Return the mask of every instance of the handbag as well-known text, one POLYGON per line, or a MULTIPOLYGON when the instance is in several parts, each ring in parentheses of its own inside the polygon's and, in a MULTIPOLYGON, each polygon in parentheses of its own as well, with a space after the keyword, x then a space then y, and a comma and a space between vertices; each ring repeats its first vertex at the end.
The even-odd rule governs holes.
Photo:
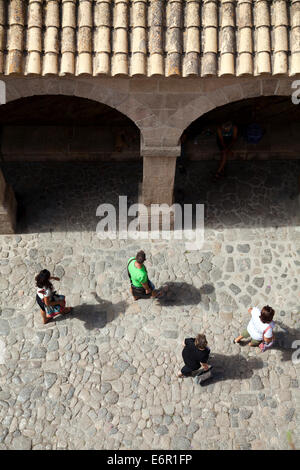
POLYGON ((259 345, 259 347, 261 351, 262 352, 266 351, 265 350, 270 348, 274 343, 275 339, 274 335, 273 333, 272 340, 270 343, 265 343, 264 340, 265 333, 271 328, 271 325, 268 325, 268 326, 264 332, 263 333, 263 340, 259 345))

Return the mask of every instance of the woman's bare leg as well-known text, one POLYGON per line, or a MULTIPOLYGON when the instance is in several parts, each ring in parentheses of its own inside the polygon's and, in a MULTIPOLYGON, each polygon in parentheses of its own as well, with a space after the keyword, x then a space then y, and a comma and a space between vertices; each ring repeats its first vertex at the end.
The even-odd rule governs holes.
POLYGON ((51 319, 51 317, 49 317, 45 314, 47 313, 41 309, 42 310, 40 310, 44 325, 45 324, 47 324, 51 319))

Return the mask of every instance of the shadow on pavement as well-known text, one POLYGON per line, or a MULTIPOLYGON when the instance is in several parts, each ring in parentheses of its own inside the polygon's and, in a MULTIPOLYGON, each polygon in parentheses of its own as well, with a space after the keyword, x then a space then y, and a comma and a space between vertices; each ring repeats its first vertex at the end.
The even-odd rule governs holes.
POLYGON ((58 317, 56 321, 61 321, 67 318, 71 320, 75 318, 83 322, 84 322, 84 327, 88 330, 98 329, 105 327, 107 323, 114 320, 119 314, 125 313, 126 309, 128 305, 126 301, 121 301, 115 304, 109 301, 101 299, 95 292, 93 294, 98 303, 94 305, 84 303, 75 307, 72 313, 68 315, 62 315, 58 317))
POLYGON ((203 383, 203 386, 207 386, 221 381, 234 380, 239 380, 248 379, 252 377, 255 370, 262 369, 264 365, 262 358, 246 358, 239 354, 228 356, 216 353, 210 355, 209 364, 213 366, 212 378, 203 383))
POLYGON ((200 303, 203 295, 208 295, 213 294, 215 290, 214 286, 207 284, 198 289, 192 285, 185 282, 166 282, 162 288, 162 290, 165 285, 168 289, 166 293, 163 297, 157 299, 161 306, 174 306, 195 305, 200 303))
POLYGON ((289 327, 280 321, 276 321, 275 334, 275 342, 273 347, 272 345, 272 349, 275 349, 281 352, 280 362, 284 362, 291 361, 293 353, 295 353, 298 347, 299 349, 300 343, 292 347, 295 340, 300 340, 300 330, 289 327), (278 331, 278 327, 281 329, 278 331))

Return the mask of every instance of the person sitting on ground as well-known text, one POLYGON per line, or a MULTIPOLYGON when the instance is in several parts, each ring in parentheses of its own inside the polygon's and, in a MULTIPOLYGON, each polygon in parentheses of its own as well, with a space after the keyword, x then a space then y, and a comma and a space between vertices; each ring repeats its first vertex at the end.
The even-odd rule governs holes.
POLYGON ((229 155, 232 154, 232 148, 237 139, 238 134, 238 130, 237 126, 230 121, 224 123, 220 126, 218 126, 217 133, 217 143, 219 148, 221 152, 221 160, 217 171, 214 177, 214 181, 219 180, 224 174, 224 169, 229 155))
POLYGON ((44 324, 48 323, 51 319, 60 314, 68 314, 72 309, 71 307, 65 308, 65 296, 56 294, 53 287, 52 283, 49 281, 53 280, 60 281, 59 277, 51 277, 49 270, 43 269, 35 278, 37 289, 36 301, 40 308, 40 309, 44 324))
POLYGON ((141 298, 156 297, 160 297, 161 293, 155 290, 155 286, 153 284, 148 278, 147 270, 144 265, 146 258, 145 252, 141 250, 137 253, 136 257, 129 258, 127 267, 128 271, 128 275, 131 282, 131 286, 130 291, 136 301, 141 298))
POLYGON ((209 357, 210 352, 210 348, 208 348, 206 336, 203 334, 198 334, 196 338, 186 338, 183 343, 184 348, 182 352, 182 355, 185 365, 178 374, 178 378, 182 378, 191 376, 193 372, 197 370, 202 366, 205 371, 209 370, 209 366, 207 362, 209 357))
POLYGON ((244 338, 251 338, 249 345, 253 347, 259 346, 262 341, 267 344, 272 342, 274 339, 273 331, 275 324, 273 321, 273 318, 275 313, 273 309, 269 306, 264 306, 261 311, 257 307, 251 308, 247 311, 251 314, 251 319, 248 324, 247 329, 242 332, 233 342, 238 343, 244 338))

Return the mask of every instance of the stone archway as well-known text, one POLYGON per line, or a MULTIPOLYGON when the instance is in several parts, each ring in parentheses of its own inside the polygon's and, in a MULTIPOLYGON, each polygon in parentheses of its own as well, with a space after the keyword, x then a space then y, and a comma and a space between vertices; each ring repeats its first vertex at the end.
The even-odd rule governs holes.
MULTIPOLYGON (((269 78, 208 79, 194 88, 193 81, 189 81, 178 97, 179 104, 177 110, 172 111, 165 120, 157 135, 157 145, 155 149, 144 148, 144 154, 149 158, 153 155, 159 156, 159 158, 151 157, 151 165, 154 161, 158 164, 160 159, 162 163, 161 166, 166 169, 162 174, 161 181, 165 175, 168 175, 167 185, 165 189, 164 194, 160 194, 160 199, 170 204, 173 199, 173 193, 175 174, 176 158, 179 157, 181 150, 181 137, 184 131, 193 121, 216 108, 237 101, 262 96, 291 96, 293 79, 269 78), (157 152, 161 152, 160 156, 157 152)), ((149 188, 149 196, 147 201, 148 205, 154 197, 154 188, 149 188)), ((151 171, 147 173, 151 175, 151 171)))
MULTIPOLYGON (((239 159, 243 160, 250 159, 298 159, 300 154, 300 143, 298 146, 298 137, 300 129, 300 107, 294 105, 290 97, 278 95, 261 96, 235 101, 213 109, 192 122, 184 131, 184 149, 185 161, 192 160, 218 160, 220 156, 220 150, 217 144, 217 131, 224 122, 231 121, 237 128, 237 140, 228 159, 239 159), (251 129, 261 134, 255 145, 248 134, 251 129)), ((183 158, 179 161, 183 164, 183 158)))
POLYGON ((202 92, 195 94, 193 99, 191 94, 187 88, 189 98, 186 105, 184 102, 184 92, 182 95, 182 104, 175 113, 170 116, 170 119, 165 122, 165 126, 170 128, 170 138, 168 142, 168 147, 173 147, 180 146, 180 138, 185 129, 195 120, 205 114, 214 109, 236 101, 262 96, 291 96, 293 91, 292 87, 293 79, 258 78, 246 79, 240 78, 238 79, 219 79, 213 80, 205 79, 202 92))
POLYGON ((187 144, 184 148, 185 157, 191 162, 181 171, 176 171, 175 194, 175 201, 193 204, 200 201, 209 207, 210 213, 207 219, 211 227, 217 227, 217 221, 226 225, 230 220, 237 225, 242 222, 247 229, 246 215, 253 225, 265 223, 267 227, 280 226, 281 223, 289 225, 296 215, 295 203, 299 189, 299 164, 300 146, 298 139, 300 128, 300 107, 293 103, 290 95, 293 90, 290 86, 283 89, 277 80, 277 87, 270 93, 264 92, 257 96, 228 102, 205 113, 186 128, 187 144), (238 138, 232 149, 232 154, 227 156, 226 170, 221 173, 221 151, 217 144, 217 126, 229 120, 238 126, 238 138), (251 134, 251 128, 257 130, 258 134, 251 134), (221 177, 215 178, 218 171, 221 177), (280 217, 276 219, 277 210, 280 217), (228 214, 232 208, 232 215, 228 214))
MULTIPOLYGON (((153 92, 155 96, 153 107, 151 92, 139 95, 135 93, 135 86, 131 87, 132 79, 88 78, 67 78, 62 77, 52 78, 16 78, 8 77, 3 79, 7 85, 7 102, 28 96, 41 95, 68 95, 86 98, 103 103, 121 112, 134 122, 141 132, 140 147, 144 163, 142 202, 146 204, 165 202, 172 203, 176 162, 176 158, 180 155, 180 138, 184 130, 196 119, 211 110, 228 103, 253 97, 276 95, 286 96, 291 95, 292 79, 268 77, 264 78, 208 78, 196 81, 192 79, 154 81, 153 92)), ((142 81, 139 86, 141 91, 146 82, 142 81)))
MULTIPOLYGON (((30 157, 31 161, 56 161, 63 162, 75 160, 77 154, 81 155, 85 153, 79 148, 91 142, 94 147, 92 160, 96 160, 101 151, 99 141, 101 136, 96 127, 100 120, 101 125, 107 127, 109 133, 113 134, 114 127, 125 121, 131 125, 130 130, 126 129, 126 140, 131 128, 138 136, 136 140, 135 158, 139 158, 139 150, 140 132, 138 127, 126 116, 118 110, 100 102, 85 98, 79 98, 76 93, 63 94, 60 87, 59 92, 52 95, 41 93, 30 94, 25 86, 22 94, 28 96, 18 99, 16 93, 13 98, 10 93, 7 103, 0 108, 0 124, 5 125, 5 131, 6 145, 2 154, 2 163, 24 161, 30 157), (85 121, 81 127, 84 133, 77 133, 74 151, 74 141, 72 140, 73 149, 66 149, 70 141, 68 131, 75 127, 79 128, 80 115, 82 111, 85 116, 85 121), (63 114, 73 100, 76 104, 70 109, 65 122, 63 114), (54 134, 60 125, 64 132, 54 134), (52 145, 53 140, 53 146, 45 153, 47 143, 52 145), (90 114, 87 104, 95 107, 90 114), (46 140, 48 128, 53 132, 46 140), (28 151, 23 153, 23 148, 29 143, 28 151), (55 156, 57 150, 56 139, 61 149, 55 156), (74 112, 76 116, 73 122, 70 112, 74 112), (34 131, 26 131, 29 124, 34 131), (13 123, 17 123, 17 135, 13 123), (116 115, 118 119, 111 120, 116 115), (51 109, 51 100, 54 104, 51 109), (110 119, 109 123, 104 121, 110 119), (92 131, 87 132, 91 127, 92 131), (101 122, 101 112, 103 117, 101 122)), ((0 233, 14 233, 15 227, 16 203, 12 189, 5 181, 1 172, 0 185, 0 233)), ((119 159, 116 149, 114 160, 119 159)), ((113 135, 112 141, 114 145, 115 136, 113 135)), ((33 88, 30 93, 35 93, 33 88)))
POLYGON ((69 95, 35 95, 11 101, 0 107, 1 148, 2 162, 21 161, 67 161, 114 160, 135 159, 139 158, 140 144, 140 132, 138 128, 128 117, 116 110, 102 103, 85 98, 69 95))
POLYGON ((129 80, 92 79, 64 78, 58 78, 18 78, 5 80, 6 86, 7 103, 18 99, 38 95, 60 95, 75 96, 80 98, 84 98, 104 104, 120 112, 129 118, 141 131, 143 128, 143 120, 154 117, 150 109, 138 102, 129 91, 129 80))

